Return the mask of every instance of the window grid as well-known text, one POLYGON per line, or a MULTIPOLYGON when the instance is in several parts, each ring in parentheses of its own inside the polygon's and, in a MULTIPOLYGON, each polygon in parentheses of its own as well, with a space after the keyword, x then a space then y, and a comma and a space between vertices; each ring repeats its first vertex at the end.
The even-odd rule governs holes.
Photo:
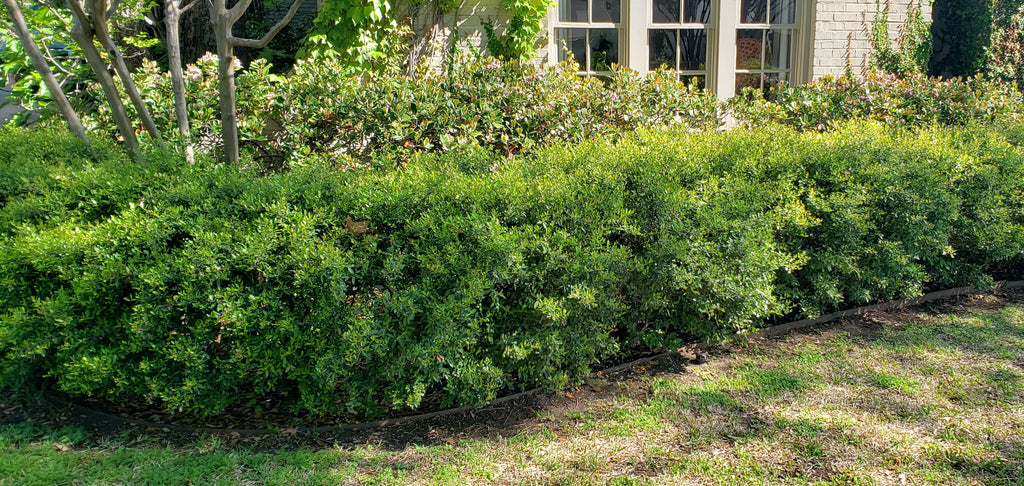
POLYGON ((741 0, 740 24, 737 29, 736 42, 737 55, 735 68, 737 93, 747 87, 763 90, 773 85, 789 80, 792 64, 790 57, 793 47, 793 40, 797 32, 796 15, 796 0, 741 0), (754 41, 758 51, 756 57, 752 55, 754 41))
POLYGON ((559 0, 554 32, 559 52, 558 58, 560 62, 568 60, 567 49, 572 54, 580 69, 577 73, 582 76, 612 75, 611 66, 620 62, 620 57, 623 51, 622 6, 621 0, 559 0), (594 6, 601 1, 605 8, 596 12, 594 6), (595 15, 602 17, 601 21, 595 21, 595 15), (585 4, 585 9, 580 7, 585 4))
POLYGON ((652 9, 647 17, 648 68, 653 71, 664 66, 673 72, 679 80, 697 79, 698 84, 703 88, 706 84, 709 51, 708 32, 711 15, 712 0, 646 0, 652 9), (664 49, 658 54, 656 42, 664 43, 666 39, 671 39, 671 59, 665 59, 664 49))

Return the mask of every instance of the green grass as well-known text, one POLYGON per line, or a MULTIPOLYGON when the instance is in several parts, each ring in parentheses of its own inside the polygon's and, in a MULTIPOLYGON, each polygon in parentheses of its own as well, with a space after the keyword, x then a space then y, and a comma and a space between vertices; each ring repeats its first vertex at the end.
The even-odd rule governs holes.
POLYGON ((978 298, 955 314, 917 314, 897 321, 873 334, 848 334, 840 330, 819 334, 797 335, 777 341, 753 341, 740 352, 699 367, 653 377, 613 397, 540 410, 533 418, 488 434, 441 433, 436 440, 389 450, 371 441, 361 445, 334 445, 267 451, 241 444, 233 445, 216 436, 198 436, 188 445, 171 446, 157 436, 125 432, 112 436, 93 435, 77 428, 32 421, 0 426, 0 485, 113 484, 288 484, 448 485, 479 484, 650 485, 683 483, 736 485, 761 484, 863 485, 876 484, 1024 484, 1024 310, 1022 303, 978 298))

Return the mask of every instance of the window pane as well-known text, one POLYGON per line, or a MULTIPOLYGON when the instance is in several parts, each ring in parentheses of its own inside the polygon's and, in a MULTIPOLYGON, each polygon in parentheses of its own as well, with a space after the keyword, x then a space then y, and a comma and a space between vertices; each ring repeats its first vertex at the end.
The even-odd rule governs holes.
POLYGON ((789 70, 791 62, 792 31, 789 29, 767 30, 766 57, 766 69, 770 69, 789 70))
POLYGON ((763 83, 763 89, 767 90, 773 87, 778 87, 782 82, 787 80, 787 73, 770 73, 766 74, 762 77, 763 83))
POLYGON ((702 75, 680 74, 679 80, 689 85, 693 85, 699 89, 705 89, 706 85, 706 76, 702 75))
POLYGON ((760 74, 748 73, 736 74, 736 93, 740 93, 745 88, 761 89, 761 81, 762 75, 760 74))
POLYGON ((707 31, 703 29, 686 29, 680 31, 680 51, 681 55, 680 64, 680 70, 703 70, 706 68, 707 54, 707 31))
POLYGON ((566 22, 588 22, 588 0, 559 0, 559 21, 566 22))
POLYGON ((761 69, 761 59, 763 30, 747 29, 739 29, 737 32, 737 69, 747 69, 752 70, 761 69))
POLYGON ((679 0, 654 0, 652 10, 652 23, 676 23, 680 22, 680 5, 679 0))
POLYGON ((669 69, 675 70, 677 67, 676 58, 677 53, 676 30, 667 30, 653 29, 649 31, 649 68, 653 70, 657 69, 664 65, 669 69))
POLYGON ((590 48, 591 56, 590 71, 610 71, 613 63, 618 63, 618 33, 617 29, 590 29, 590 48))
POLYGON ((767 0, 741 0, 741 8, 740 15, 741 23, 767 23, 767 0))
POLYGON ((796 20, 796 0, 770 0, 770 22, 773 24, 793 24, 796 20))
POLYGON ((706 23, 710 21, 711 4, 711 0, 684 0, 684 22, 691 23, 706 23))
POLYGON ((569 57, 574 58, 577 64, 579 64, 581 70, 585 70, 586 58, 586 29, 556 29, 559 43, 559 62, 567 61, 569 57), (560 47, 564 44, 568 49, 568 54, 560 47))
POLYGON ((592 5, 592 22, 614 22, 616 23, 620 21, 620 0, 593 0, 592 5))

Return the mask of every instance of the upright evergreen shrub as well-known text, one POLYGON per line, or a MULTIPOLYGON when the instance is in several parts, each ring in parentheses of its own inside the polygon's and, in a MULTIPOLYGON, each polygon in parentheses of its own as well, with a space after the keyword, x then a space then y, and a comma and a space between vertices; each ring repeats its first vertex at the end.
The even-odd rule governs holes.
POLYGON ((932 41, 932 51, 928 66, 930 75, 944 78, 967 77, 977 74, 983 66, 991 37, 993 14, 993 2, 989 0, 935 0, 932 7, 933 21, 931 25, 932 41))
POLYGON ((678 345, 681 339, 713 339, 743 333, 785 315, 812 315, 850 305, 918 294, 927 288, 991 282, 994 274, 1020 276, 1024 254, 1024 155, 1017 136, 976 127, 893 131, 878 124, 858 123, 822 135, 775 127, 723 134, 692 134, 682 130, 642 132, 612 143, 599 141, 546 147, 529 157, 508 157, 485 150, 416 155, 401 171, 339 172, 331 163, 315 161, 272 175, 201 161, 192 165, 157 151, 131 165, 109 150, 91 163, 78 143, 61 131, 0 131, 0 387, 40 386, 115 400, 148 400, 178 412, 198 415, 281 407, 304 413, 375 417, 419 405, 427 393, 438 392, 447 404, 480 404, 504 390, 564 386, 607 357, 678 345))

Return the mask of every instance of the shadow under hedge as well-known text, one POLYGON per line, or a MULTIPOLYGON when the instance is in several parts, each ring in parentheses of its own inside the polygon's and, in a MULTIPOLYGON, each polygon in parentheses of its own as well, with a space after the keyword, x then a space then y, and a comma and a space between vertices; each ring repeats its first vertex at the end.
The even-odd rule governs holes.
POLYGON ((996 130, 978 127, 894 131, 875 124, 857 123, 828 134, 801 134, 779 127, 719 135, 664 131, 627 136, 613 145, 597 141, 539 150, 534 157, 504 158, 486 151, 414 156, 403 171, 339 172, 330 163, 311 163, 264 177, 248 169, 203 162, 191 165, 160 152, 131 165, 110 150, 92 163, 71 137, 52 131, 0 131, 0 354, 0 386, 43 386, 116 400, 149 400, 183 413, 206 415, 230 409, 252 412, 279 404, 299 412, 375 417, 420 404, 426 392, 442 391, 448 404, 480 404, 505 389, 564 385, 604 358, 645 349, 676 346, 682 339, 713 339, 747 331, 782 315, 812 315, 842 306, 915 295, 927 287, 989 283, 993 271, 1020 273, 1024 252, 1024 152, 996 130))

